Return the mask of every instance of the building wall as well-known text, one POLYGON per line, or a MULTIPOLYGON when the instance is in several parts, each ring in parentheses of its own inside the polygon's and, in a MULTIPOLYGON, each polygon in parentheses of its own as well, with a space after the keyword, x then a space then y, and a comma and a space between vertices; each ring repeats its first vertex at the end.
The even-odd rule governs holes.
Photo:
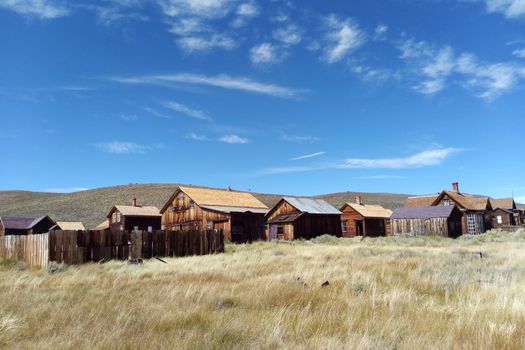
POLYGON ((341 221, 347 223, 347 232, 342 232, 343 237, 355 237, 357 234, 357 221, 364 221, 364 217, 351 207, 347 205, 343 209, 341 217, 341 221))
POLYGON ((4 236, 5 234, 5 230, 3 224, 3 223, 0 219, 0 237, 4 236))
POLYGON ((136 225, 139 231, 148 231, 148 228, 151 227, 153 231, 161 230, 161 217, 145 217, 127 216, 123 218, 123 222, 124 230, 129 231, 133 231, 136 225))
POLYGON ((392 231, 393 235, 409 234, 415 236, 438 236, 449 237, 449 227, 447 218, 434 218, 430 219, 391 219, 392 231))
POLYGON ((497 210, 493 211, 492 218, 492 226, 496 228, 498 227, 515 225, 516 224, 513 213, 512 215, 500 209, 495 209, 497 210), (500 224, 498 221, 498 217, 500 217, 502 222, 500 224))
POLYGON ((294 239, 309 239, 326 234, 341 237, 341 216, 338 214, 304 214, 294 221, 294 239))

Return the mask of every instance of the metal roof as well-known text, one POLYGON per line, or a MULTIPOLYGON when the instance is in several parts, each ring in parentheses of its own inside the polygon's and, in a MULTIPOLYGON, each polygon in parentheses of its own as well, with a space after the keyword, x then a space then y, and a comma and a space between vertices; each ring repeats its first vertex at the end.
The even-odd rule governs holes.
POLYGON ((289 197, 283 197, 284 200, 300 211, 305 213, 316 214, 341 214, 341 212, 334 207, 329 204, 325 201, 320 199, 305 198, 289 197))
POLYGON ((2 216, 1 219, 3 223, 5 229, 14 229, 25 230, 30 229, 36 225, 40 221, 47 217, 47 216, 36 218, 14 217, 6 216, 2 216))
POLYGON ((302 213, 293 213, 289 214, 283 214, 279 215, 272 219, 268 221, 269 224, 284 223, 292 222, 296 220, 298 218, 304 214, 302 213))
POLYGON ((263 208, 239 207, 223 206, 219 206, 201 205, 201 208, 219 212, 228 213, 245 213, 249 212, 253 213, 266 214, 268 210, 269 209, 263 208))
POLYGON ((456 206, 451 205, 449 206, 439 206, 417 207, 403 207, 395 209, 390 219, 419 219, 442 218, 449 218, 455 207, 456 206))

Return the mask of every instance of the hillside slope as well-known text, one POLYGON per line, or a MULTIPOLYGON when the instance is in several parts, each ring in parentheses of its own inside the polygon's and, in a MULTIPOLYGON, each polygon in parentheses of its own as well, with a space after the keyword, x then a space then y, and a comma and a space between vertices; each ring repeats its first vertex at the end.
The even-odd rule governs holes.
MULTIPOLYGON (((48 193, 21 191, 0 191, 0 215, 36 216, 50 215, 53 219, 81 221, 90 229, 103 221, 110 208, 115 204, 128 204, 135 195, 140 205, 153 205, 161 208, 177 188, 178 184, 133 184, 129 185, 102 188, 66 194, 48 193)), ((354 202, 356 195, 361 195, 367 204, 379 204, 389 208, 394 208, 403 205, 408 195, 399 194, 342 192, 333 194, 321 195, 315 197, 324 199, 338 208, 347 201, 354 202)), ((254 195, 267 205, 271 206, 279 200, 282 195, 272 194, 264 194, 254 193, 254 195)))

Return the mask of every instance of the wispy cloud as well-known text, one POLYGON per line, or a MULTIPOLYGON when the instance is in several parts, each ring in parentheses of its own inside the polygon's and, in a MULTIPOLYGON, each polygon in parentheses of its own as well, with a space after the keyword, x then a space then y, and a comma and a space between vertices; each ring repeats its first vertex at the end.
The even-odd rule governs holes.
POLYGON ((246 144, 250 142, 249 139, 241 137, 237 135, 232 134, 230 135, 226 135, 219 138, 218 137, 218 141, 229 144, 246 144))
POLYGON ((282 140, 295 143, 302 144, 309 144, 314 143, 319 141, 319 138, 314 136, 302 135, 293 135, 282 132, 281 131, 281 136, 282 140))
POLYGON ((186 115, 193 118, 202 120, 206 120, 210 121, 211 119, 210 117, 206 115, 203 111, 199 110, 193 109, 183 104, 176 101, 167 101, 163 103, 164 107, 165 107, 175 111, 186 115))
POLYGON ((416 41, 412 39, 407 39, 399 47, 401 53, 400 58, 408 63, 417 82, 413 85, 413 89, 423 94, 435 94, 446 88, 448 84, 459 82, 464 87, 474 90, 478 97, 491 100, 503 93, 511 90, 517 86, 519 82, 525 79, 525 66, 512 63, 487 63, 480 61, 475 55, 468 53, 456 54, 454 50, 449 46, 436 47, 424 41, 416 41))
POLYGON ((297 25, 293 24, 288 24, 287 26, 279 28, 273 31, 272 35, 273 35, 274 39, 279 41, 286 45, 295 45, 299 44, 302 40, 302 32, 297 25))
POLYGON ((356 49, 364 43, 365 39, 365 34, 356 23, 349 19, 342 20, 333 14, 326 19, 328 30, 326 37, 327 44, 324 49, 324 54, 323 59, 329 63, 335 63, 346 57, 349 53, 356 49))
POLYGON ((462 151, 461 149, 449 147, 451 148, 445 148, 423 151, 407 157, 370 159, 368 158, 354 158, 344 159, 340 161, 331 163, 324 163, 302 166, 280 167, 272 167, 264 169, 256 174, 261 175, 265 175, 312 171, 328 169, 410 169, 434 166, 440 165, 452 155, 462 151))
POLYGON ((500 13, 504 14, 505 17, 510 18, 517 18, 525 16, 525 0, 480 0, 485 2, 486 6, 488 12, 493 12, 500 13))
POLYGON ((326 154, 326 152, 315 152, 317 153, 313 153, 296 157, 289 159, 292 161, 301 160, 316 157, 326 154))
POLYGON ((284 56, 279 54, 277 46, 270 43, 262 43, 262 44, 255 46, 250 49, 250 59, 253 64, 272 64, 280 61, 284 56))
POLYGON ((363 176, 353 177, 353 179, 360 180, 382 180, 399 179, 403 179, 407 178, 405 176, 391 175, 371 175, 369 176, 363 176))
POLYGON ((237 28, 245 26, 249 21, 249 20, 258 16, 260 12, 259 8, 254 0, 249 2, 241 3, 237 8, 235 12, 236 16, 235 20, 232 22, 232 26, 237 28))
POLYGON ((189 134, 184 138, 197 141, 207 141, 209 140, 207 136, 195 133, 194 134, 193 132, 189 134))
POLYGON ((119 116, 121 120, 128 121, 134 121, 138 120, 138 116, 134 114, 122 114, 119 116))
POLYGON ((178 73, 180 74, 164 75, 134 76, 128 77, 114 77, 108 78, 112 81, 124 84, 136 85, 141 84, 148 84, 165 85, 168 83, 177 83, 208 86, 231 90, 243 91, 272 96, 286 98, 293 98, 299 96, 302 91, 274 84, 261 83, 244 77, 234 77, 224 74, 213 76, 185 73, 178 73))
POLYGON ((155 145, 143 145, 131 142, 111 141, 113 142, 102 143, 98 143, 93 146, 97 147, 100 150, 107 153, 118 154, 144 154, 151 150, 163 148, 162 145, 157 144, 155 145))
POLYGON ((82 92, 93 91, 96 89, 94 88, 85 86, 75 85, 63 85, 65 86, 60 86, 59 89, 62 90, 76 92, 82 92))
POLYGON ((521 58, 525 58, 525 48, 521 48, 523 49, 518 49, 513 51, 513 55, 516 57, 521 58))
POLYGON ((0 3, 0 8, 2 8, 10 10, 26 16, 34 17, 42 19, 52 19, 66 16, 70 14, 70 10, 66 7, 56 1, 48 0, 2 0, 0 3))
POLYGON ((178 39, 177 42, 180 47, 187 52, 191 53, 197 51, 208 51, 212 49, 218 48, 228 50, 234 49, 237 45, 236 41, 231 37, 225 34, 214 33, 210 35, 196 35, 188 36, 178 39))
POLYGON ((165 119, 170 119, 172 118, 168 115, 160 112, 155 109, 145 106, 147 107, 143 107, 143 110, 157 117, 165 119))

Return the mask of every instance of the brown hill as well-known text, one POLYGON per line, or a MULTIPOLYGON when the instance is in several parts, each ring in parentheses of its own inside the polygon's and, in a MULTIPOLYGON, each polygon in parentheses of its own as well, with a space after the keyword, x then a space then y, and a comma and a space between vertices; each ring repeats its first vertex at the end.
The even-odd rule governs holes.
MULTIPOLYGON (((63 220, 82 221, 86 227, 91 228, 103 221, 107 213, 114 204, 125 204, 130 203, 132 197, 136 196, 139 204, 162 207, 177 187, 177 184, 133 184, 129 185, 101 188, 65 194, 22 191, 0 191, 0 215, 37 216, 49 215, 56 220, 63 220)), ((354 201, 356 195, 361 195, 366 203, 383 205, 387 208, 392 209, 403 205, 408 195, 400 194, 376 193, 343 192, 316 196, 314 197, 323 199, 338 208, 348 201, 354 201)), ((270 207, 277 202, 282 195, 253 193, 255 196, 270 207)))

